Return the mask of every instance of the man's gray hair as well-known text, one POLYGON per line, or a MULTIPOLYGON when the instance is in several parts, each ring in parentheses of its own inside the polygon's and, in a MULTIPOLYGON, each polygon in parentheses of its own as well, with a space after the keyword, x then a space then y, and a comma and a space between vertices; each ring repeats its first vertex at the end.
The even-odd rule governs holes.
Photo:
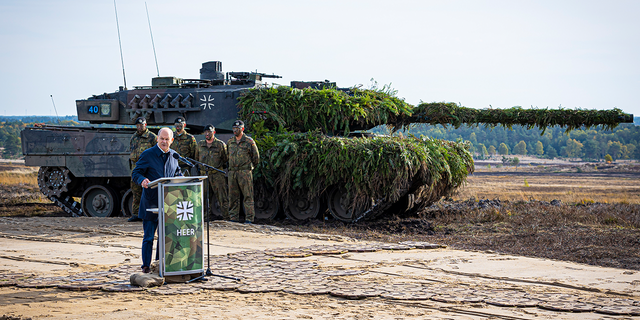
POLYGON ((173 132, 170 128, 166 127, 164 127, 159 130, 158 135, 160 135, 160 134, 164 129, 164 131, 168 131, 170 139, 174 138, 173 137, 173 132))

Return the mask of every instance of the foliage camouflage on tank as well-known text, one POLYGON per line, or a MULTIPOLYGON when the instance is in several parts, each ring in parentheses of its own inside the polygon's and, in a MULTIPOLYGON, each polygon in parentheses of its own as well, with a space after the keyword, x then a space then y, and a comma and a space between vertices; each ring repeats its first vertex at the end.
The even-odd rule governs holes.
POLYGON ((387 88, 366 90, 355 88, 348 89, 324 88, 319 89, 309 88, 300 89, 280 86, 276 88, 256 88, 243 92, 239 99, 240 114, 243 119, 260 120, 256 114, 269 116, 264 125, 271 129, 281 127, 296 131, 307 131, 319 129, 324 133, 339 132, 348 132, 352 130, 366 130, 381 125, 391 126, 394 131, 410 125, 422 123, 446 126, 450 124, 457 128, 462 124, 474 125, 483 124, 490 126, 501 125, 510 129, 513 125, 522 125, 530 128, 537 127, 543 129, 557 125, 565 127, 569 131, 584 126, 588 128, 600 125, 605 129, 611 129, 624 122, 633 122, 633 115, 627 114, 616 108, 609 110, 597 110, 533 108, 525 109, 518 107, 503 109, 477 109, 460 106, 454 103, 441 102, 421 103, 415 107, 396 97, 394 91, 387 88))
POLYGON ((410 194, 419 194, 416 200, 425 205, 449 195, 464 183, 468 174, 473 173, 473 160, 467 143, 411 137, 407 138, 393 137, 367 137, 355 138, 329 137, 317 131, 302 133, 287 133, 258 135, 256 141, 263 152, 262 161, 255 171, 255 178, 275 189, 280 198, 287 202, 300 189, 310 198, 318 198, 325 193, 328 197, 329 209, 336 218, 347 221, 354 221, 363 218, 376 216, 396 202, 410 194))

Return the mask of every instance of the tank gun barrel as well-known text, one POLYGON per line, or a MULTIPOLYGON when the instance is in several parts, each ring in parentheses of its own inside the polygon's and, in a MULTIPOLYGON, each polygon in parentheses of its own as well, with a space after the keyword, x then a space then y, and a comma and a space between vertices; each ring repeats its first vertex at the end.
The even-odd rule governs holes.
POLYGON ((282 78, 282 76, 271 74, 252 72, 228 72, 229 76, 233 77, 234 78, 243 80, 247 79, 256 80, 260 80, 260 78, 282 78))
POLYGON ((612 129, 620 123, 633 123, 633 115, 625 113, 617 108, 605 110, 561 109, 535 108, 527 109, 516 107, 505 109, 478 109, 462 107, 452 103, 423 103, 414 108, 412 115, 401 120, 398 127, 419 123, 436 124, 446 125, 450 124, 457 128, 462 124, 484 124, 488 126, 495 126, 499 125, 510 128, 514 125, 522 125, 530 129, 536 126, 544 131, 546 128, 558 125, 569 131, 582 127, 588 128, 600 125, 605 129, 612 129))
POLYGON ((249 121, 266 120, 266 127, 276 127, 280 126, 296 131, 307 131, 319 129, 324 132, 347 132, 355 130, 368 130, 380 125, 392 126, 395 131, 418 123, 452 125, 456 128, 463 124, 473 125, 482 124, 489 126, 499 125, 510 128, 514 125, 522 125, 530 128, 537 127, 543 130, 554 125, 564 126, 569 131, 583 127, 591 127, 601 125, 606 129, 612 129, 620 123, 633 122, 633 115, 624 113, 618 108, 606 110, 560 109, 536 108, 526 109, 519 107, 504 109, 478 109, 463 107, 453 103, 438 102, 434 103, 422 103, 415 107, 392 95, 376 90, 362 90, 353 88, 346 91, 333 88, 311 89, 312 88, 298 89, 280 86, 276 88, 259 88, 249 90, 241 95, 239 104, 241 108, 241 117, 249 121))

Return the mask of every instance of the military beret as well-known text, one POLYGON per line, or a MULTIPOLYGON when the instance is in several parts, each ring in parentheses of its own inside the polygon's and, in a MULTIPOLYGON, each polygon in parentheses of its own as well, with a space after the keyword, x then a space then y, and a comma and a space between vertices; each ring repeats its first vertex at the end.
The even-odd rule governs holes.
POLYGON ((215 127, 213 125, 209 124, 204 127, 204 131, 208 131, 215 132, 215 127))
POLYGON ((240 120, 236 120, 233 125, 233 127, 244 127, 244 122, 240 120))
POLYGON ((147 122, 145 118, 143 117, 139 117, 135 120, 134 124, 146 124, 147 122))
POLYGON ((174 123, 177 124, 184 124, 186 122, 184 118, 185 117, 180 117, 176 118, 174 123))

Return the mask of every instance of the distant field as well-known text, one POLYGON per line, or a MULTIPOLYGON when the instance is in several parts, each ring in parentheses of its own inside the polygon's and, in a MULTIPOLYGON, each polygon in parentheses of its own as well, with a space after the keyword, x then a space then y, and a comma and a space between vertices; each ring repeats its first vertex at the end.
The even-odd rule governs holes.
POLYGON ((37 177, 38 167, 28 167, 24 165, 24 162, 12 162, 4 161, 0 163, 0 184, 9 185, 24 184, 32 186, 37 186, 37 177))
POLYGON ((569 174, 524 172, 520 174, 513 172, 497 172, 489 174, 485 171, 468 177, 468 184, 459 190, 458 194, 452 197, 456 200, 466 200, 472 197, 479 199, 526 200, 532 199, 546 201, 557 199, 567 203, 592 203, 596 202, 607 203, 640 204, 640 175, 610 174, 612 175, 602 174, 598 175, 587 173, 577 173, 569 174))

